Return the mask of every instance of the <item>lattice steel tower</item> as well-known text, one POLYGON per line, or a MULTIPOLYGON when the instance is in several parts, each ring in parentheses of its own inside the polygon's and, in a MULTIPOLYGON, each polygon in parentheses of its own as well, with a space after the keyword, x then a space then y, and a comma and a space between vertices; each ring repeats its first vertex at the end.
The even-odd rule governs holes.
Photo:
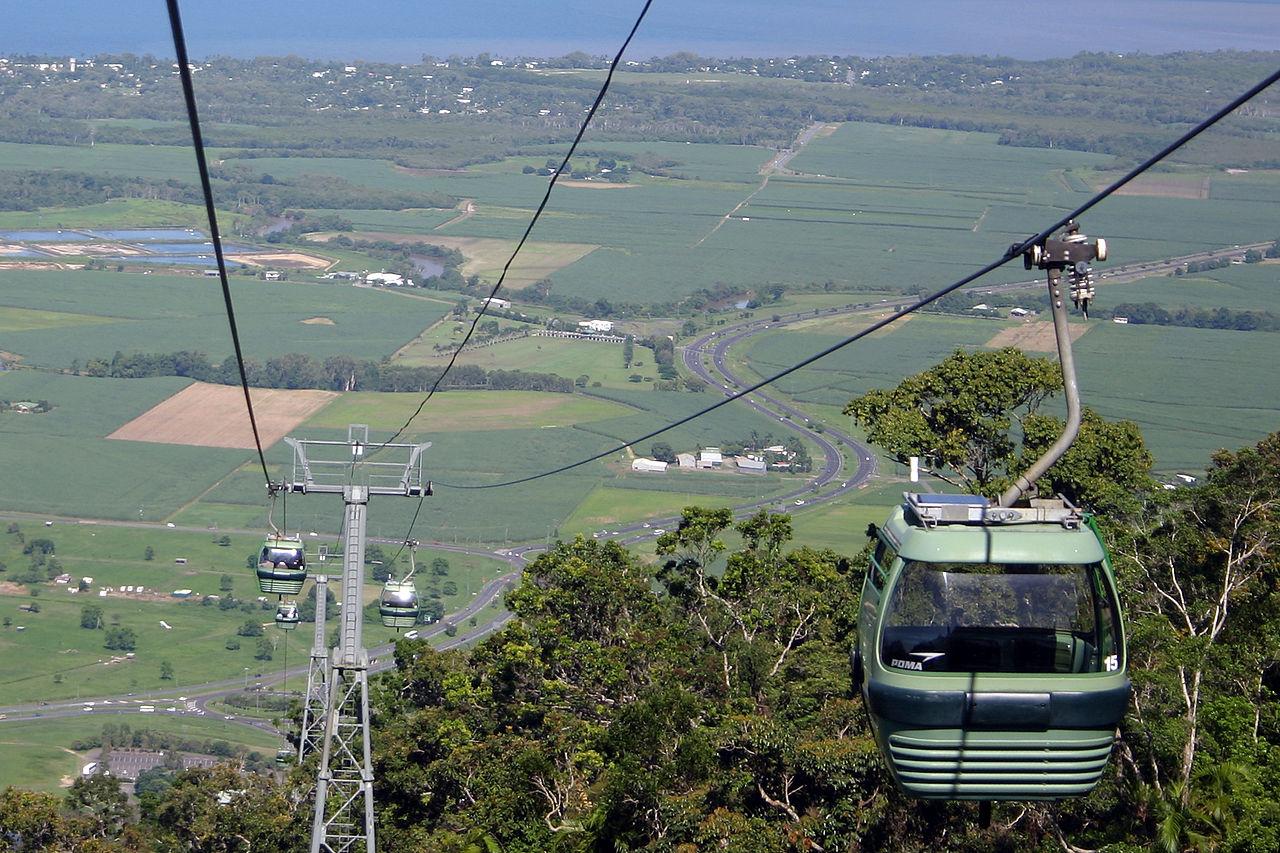
MULTIPOLYGON (((315 629, 313 646, 311 651, 306 691, 304 695, 303 712, 298 754, 299 763, 311 752, 322 750, 328 702, 330 659, 326 641, 327 584, 328 576, 322 574, 315 576, 315 629)), ((318 557, 322 568, 328 556, 326 546, 322 546, 318 557)))
POLYGON ((342 494, 345 506, 342 536, 342 571, 339 601, 339 638, 327 665, 315 666, 316 651, 325 647, 321 594, 326 590, 317 585, 317 631, 311 671, 325 680, 328 694, 321 709, 318 700, 313 709, 310 678, 300 752, 320 748, 311 845, 311 853, 376 853, 368 695, 368 654, 362 642, 364 565, 368 500, 375 495, 418 497, 431 494, 430 484, 423 477, 422 454, 431 444, 388 444, 369 448, 367 425, 350 425, 347 442, 285 439, 295 452, 289 490, 298 493, 342 494), (308 747, 307 711, 323 718, 308 747), (402 461, 371 461, 372 449, 402 461))

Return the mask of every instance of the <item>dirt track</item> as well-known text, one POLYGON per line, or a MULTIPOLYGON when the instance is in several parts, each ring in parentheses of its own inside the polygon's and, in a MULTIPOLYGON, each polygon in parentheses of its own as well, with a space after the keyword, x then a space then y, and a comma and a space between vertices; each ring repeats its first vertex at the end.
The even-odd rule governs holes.
MULTIPOLYGON (((211 447, 251 449, 255 446, 241 387, 204 384, 196 382, 121 427, 107 437, 112 439, 211 447)), ((251 393, 258 427, 264 448, 271 446, 338 395, 329 391, 306 390, 253 389, 251 393)))

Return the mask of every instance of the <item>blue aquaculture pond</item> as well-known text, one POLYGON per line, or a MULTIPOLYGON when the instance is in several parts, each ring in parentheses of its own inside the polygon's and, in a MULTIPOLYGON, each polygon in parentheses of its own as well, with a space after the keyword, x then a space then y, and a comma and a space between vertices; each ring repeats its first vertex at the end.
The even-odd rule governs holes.
POLYGON ((86 232, 68 230, 40 231, 16 230, 18 231, 0 231, 0 239, 27 242, 77 242, 86 240, 86 232))
POLYGON ((167 229, 132 229, 110 230, 84 230, 83 234, 102 239, 134 242, 135 241, 164 241, 196 243, 207 241, 207 235, 200 231, 193 229, 165 228, 167 229))

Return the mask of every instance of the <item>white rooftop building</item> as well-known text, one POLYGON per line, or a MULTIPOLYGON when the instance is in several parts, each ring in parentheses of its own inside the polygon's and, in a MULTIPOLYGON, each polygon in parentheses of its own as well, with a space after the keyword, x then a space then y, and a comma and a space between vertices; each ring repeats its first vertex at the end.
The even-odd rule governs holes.
POLYGON ((697 460, 694 454, 690 453, 676 453, 678 467, 684 469, 693 469, 697 467, 697 460))
POLYGON ((739 469, 754 472, 762 472, 766 471, 767 465, 763 459, 757 459, 745 456, 735 456, 735 463, 739 469))
POLYGON ((698 468, 705 468, 721 467, 723 464, 723 458, 720 448, 705 448, 699 453, 698 468))
POLYGON ((390 273, 381 272, 377 273, 369 273, 364 276, 366 284, 386 286, 413 286, 413 281, 398 274, 390 273))
POLYGON ((666 472, 669 463, 657 460, 645 458, 638 458, 632 461, 632 470, 643 472, 666 472))
POLYGON ((608 333, 613 331, 614 325, 613 321, 601 320, 584 320, 577 323, 580 330, 584 331, 600 333, 608 333))

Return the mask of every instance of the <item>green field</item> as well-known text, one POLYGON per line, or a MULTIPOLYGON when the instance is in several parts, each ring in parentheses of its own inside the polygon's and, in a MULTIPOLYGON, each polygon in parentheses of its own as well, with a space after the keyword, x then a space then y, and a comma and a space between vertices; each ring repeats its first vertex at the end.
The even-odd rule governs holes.
MULTIPOLYGON (((233 352, 218 281, 195 275, 142 274, 84 271, 32 271, 0 270, 0 311, 9 308, 61 312, 70 324, 81 324, 74 334, 51 334, 46 327, 6 333, 3 349, 23 356, 28 363, 66 368, 73 360, 110 359, 115 351, 171 352, 179 350, 202 350, 216 363, 233 352)), ((318 282, 269 282, 231 277, 232 293, 246 357, 259 362, 290 352, 305 352, 319 359, 340 354, 371 360, 387 355, 446 314, 450 307, 441 302, 407 298, 389 291, 318 282), (328 318, 333 324, 309 324, 301 321, 316 317, 328 318)))
MULTIPOLYGON (((1280 420, 1280 383, 1269 370, 1258 370, 1256 365, 1273 363, 1280 339, 1273 333, 1112 324, 1095 320, 1090 331, 1076 342, 1075 351, 1084 402, 1107 417, 1132 419, 1141 426, 1159 471, 1201 470, 1214 450, 1253 442, 1275 429, 1280 420)), ((924 370, 956 350, 983 347, 1006 322, 955 316, 924 315, 912 318, 857 343, 778 383, 782 391, 805 403, 841 406, 850 398, 871 389, 893 387, 905 376, 924 370)), ((841 336, 820 332, 819 320, 806 329, 769 332, 738 354, 752 370, 764 376, 836 341, 841 336)), ((1261 300, 1273 267, 1249 268, 1235 267, 1215 272, 1234 282, 1241 300, 1261 300)), ((1139 301, 1136 294, 1181 281, 1163 277, 1138 284, 1106 286, 1102 291, 1107 300, 1139 301)), ((829 327, 848 333, 856 320, 832 320, 829 327)))
POLYGON ((83 755, 69 750, 70 743, 100 734, 104 725, 125 723, 134 729, 170 733, 181 737, 219 740, 266 754, 272 754, 284 742, 258 729, 217 719, 182 717, 159 714, 125 714, 103 713, 80 717, 17 722, 0 722, 0 742, 5 760, 0 763, 0 788, 12 785, 35 790, 56 791, 62 787, 58 781, 63 777, 75 777, 84 762, 83 755))
MULTIPOLYGON (((621 344, 543 337, 529 337, 480 348, 464 350, 458 361, 465 364, 475 364, 488 369, 520 369, 554 374, 572 379, 586 374, 592 383, 599 382, 605 387, 618 388, 635 387, 628 377, 638 375, 653 381, 658 377, 651 350, 637 347, 631 368, 623 367, 623 348, 621 344)), ((447 362, 447 356, 432 355, 429 345, 408 349, 398 361, 413 365, 442 366, 447 362)))
MULTIPOLYGON (((620 525, 659 517, 678 516, 683 507, 693 505, 712 507, 730 506, 735 501, 726 497, 712 497, 675 491, 646 491, 639 489, 622 489, 600 486, 593 490, 588 496, 560 526, 560 537, 568 538, 578 534, 585 534, 620 525)), ((657 476, 692 478, 703 472, 690 472, 680 475, 673 472, 665 475, 650 475, 657 476)), ((709 476, 729 476, 713 474, 709 476)))
MULTIPOLYGON (((69 208, 48 207, 30 211, 0 211, 0 229, 98 228, 149 227, 190 227, 207 230, 207 216, 205 210, 199 206, 161 200, 117 198, 98 204, 69 208)), ((223 233, 233 234, 244 217, 219 209, 218 220, 223 233)))
POLYGON ((0 413, 0 470, 18 474, 0 478, 0 510, 103 518, 162 519, 218 481, 248 457, 246 451, 110 440, 104 438, 120 426, 185 387, 190 381, 177 377, 132 380, 79 377, 31 371, 0 372, 0 400, 48 400, 55 407, 47 414, 20 415, 10 412, 0 413))
MULTIPOLYGON (((30 144, 0 142, 0 170, 38 170, 54 168, 66 171, 133 176, 162 180, 171 179, 194 182, 197 176, 195 155, 189 146, 99 144, 92 147, 30 144)), ((227 152, 216 149, 207 149, 207 155, 211 161, 221 158, 227 152)))
POLYGON ((1104 284, 1100 291, 1100 304, 1106 306, 1123 302, 1130 303, 1153 302, 1171 311, 1184 306, 1194 306, 1212 310, 1221 307, 1238 310, 1269 311, 1280 314, 1280 263, 1266 262, 1257 264, 1244 264, 1180 276, 1164 276, 1145 278, 1132 283, 1104 284))
MULTIPOLYGON (((196 532, 161 527, 129 528, 104 524, 55 523, 52 527, 21 521, 18 529, 27 542, 44 537, 55 542, 55 557, 74 581, 70 584, 5 585, 0 588, 0 613, 12 623, 0 631, 0 688, 10 704, 38 698, 90 697, 161 689, 238 677, 243 672, 270 672, 303 662, 311 643, 311 626, 305 623, 291 633, 274 628, 275 595, 262 604, 255 575, 245 562, 261 544, 260 534, 216 531, 196 532), (134 658, 103 648, 104 631, 81 628, 80 613, 85 606, 101 606, 108 629, 115 624, 132 629, 138 637, 134 658), (225 644, 247 620, 267 625, 266 635, 276 644, 273 661, 255 661, 256 639, 240 637, 240 650, 226 650, 225 644), (224 574, 231 577, 230 595, 253 605, 253 612, 202 605, 202 595, 228 595, 219 582, 224 574), (160 661, 172 663, 175 679, 160 679, 160 661), (93 578, 90 591, 72 593, 81 577, 93 578), (169 594, 176 589, 194 590, 190 599, 177 599, 169 594), (146 587, 146 594, 122 593, 125 585, 146 587), (33 601, 41 607, 37 614, 18 610, 33 601), (216 543, 224 534, 231 540, 227 547, 216 543), (144 552, 151 546, 155 558, 147 561, 144 552), (115 589, 104 597, 96 593, 108 587, 115 589)), ((424 597, 451 580, 457 592, 439 596, 448 614, 465 606, 484 583, 510 570, 506 563, 495 559, 427 548, 418 549, 418 588, 424 597), (433 575, 430 565, 437 556, 448 560, 446 576, 433 575)), ((17 534, 0 533, 0 561, 10 569, 0 580, 23 572, 30 561, 17 534)), ((375 616, 366 621, 366 644, 373 646, 396 638, 396 631, 382 627, 375 616)), ((370 582, 365 591, 365 602, 375 602, 381 586, 370 582)), ((311 553, 323 542, 336 552, 333 541, 307 538, 311 553)), ((409 572, 407 551, 396 569, 397 577, 409 572)))

